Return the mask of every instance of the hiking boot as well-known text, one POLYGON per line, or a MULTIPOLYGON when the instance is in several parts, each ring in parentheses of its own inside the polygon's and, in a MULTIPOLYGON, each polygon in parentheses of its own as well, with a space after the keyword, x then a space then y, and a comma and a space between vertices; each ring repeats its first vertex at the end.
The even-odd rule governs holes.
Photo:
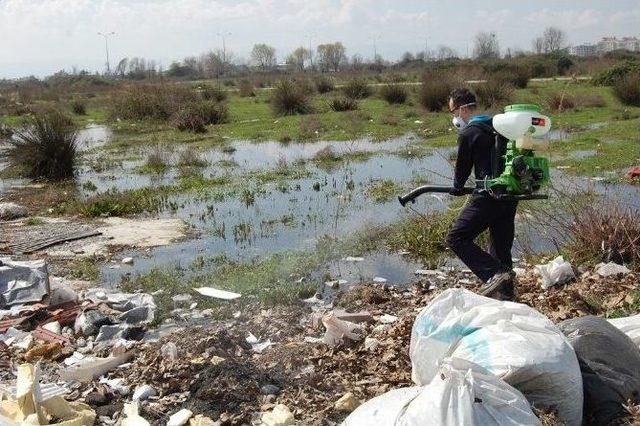
POLYGON ((495 296, 493 296, 495 299, 503 301, 515 301, 516 292, 515 289, 515 281, 513 279, 505 283, 504 283, 500 290, 496 292, 495 296))
POLYGON ((494 298, 506 290, 508 291, 509 283, 511 287, 511 291, 513 291, 513 280, 509 272, 505 272, 501 273, 497 273, 492 277, 484 284, 479 289, 478 293, 484 296, 494 298))

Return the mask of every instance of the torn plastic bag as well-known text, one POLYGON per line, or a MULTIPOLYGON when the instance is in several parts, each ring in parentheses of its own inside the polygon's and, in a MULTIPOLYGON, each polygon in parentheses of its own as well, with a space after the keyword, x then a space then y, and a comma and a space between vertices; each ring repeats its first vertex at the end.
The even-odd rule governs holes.
POLYGON ((153 321, 156 308, 156 304, 152 295, 145 293, 125 293, 113 292, 100 288, 93 288, 87 290, 84 294, 84 298, 90 300, 95 303, 105 303, 114 309, 124 313, 120 319, 130 324, 139 323, 148 323, 153 321))
POLYGON ((362 335, 359 333, 362 329, 359 325, 346 321, 338 319, 333 313, 329 313, 322 318, 322 322, 326 329, 323 339, 324 343, 330 346, 335 346, 341 343, 343 340, 348 339, 356 341, 362 339, 362 335))
POLYGON ((624 333, 633 341, 636 346, 640 347, 640 314, 634 316, 611 319, 607 321, 624 333))
POLYGON ((548 318, 526 305, 510 302, 503 302, 484 297, 463 289, 449 289, 442 293, 418 314, 413 326, 410 345, 410 355, 412 363, 412 380, 419 385, 425 385, 431 382, 437 373, 440 362, 446 357, 460 358, 476 364, 501 378, 524 394, 531 403, 540 408, 556 407, 561 420, 570 425, 580 424, 582 417, 582 381, 578 362, 573 349, 564 335, 548 318))
POLYGON ((559 256, 545 265, 535 265, 535 271, 540 275, 541 279, 542 288, 546 289, 555 285, 563 284, 575 278, 574 272, 570 263, 564 260, 563 256, 559 256))
POLYGON ((126 352, 120 355, 110 356, 105 358, 95 357, 86 357, 68 368, 62 369, 59 372, 60 378, 66 381, 70 381, 74 380, 82 382, 87 382, 99 377, 123 364, 132 356, 132 352, 126 352))
POLYGON ((48 271, 46 262, 42 260, 28 261, 13 261, 9 258, 0 258, 0 307, 39 302, 50 293, 48 271))
POLYGON ((448 359, 439 368, 438 373, 428 385, 421 387, 414 387, 392 390, 361 405, 344 421, 343 426, 401 426, 441 425, 445 426, 472 425, 482 426, 487 425, 540 425, 539 421, 532 411, 526 398, 517 390, 503 381, 480 368, 462 360, 448 359))
POLYGON ((585 416, 586 423, 599 425, 612 424, 629 416, 623 406, 630 400, 634 403, 640 402, 640 349, 621 331, 602 318, 590 316, 563 321, 557 325, 565 334, 573 346, 579 361, 583 379, 585 416))

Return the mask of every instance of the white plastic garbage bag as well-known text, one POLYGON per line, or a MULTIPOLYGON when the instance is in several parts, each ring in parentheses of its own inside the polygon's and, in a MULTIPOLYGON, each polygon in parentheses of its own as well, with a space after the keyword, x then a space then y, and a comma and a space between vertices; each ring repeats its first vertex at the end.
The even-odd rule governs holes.
POLYGON ((577 358, 571 346, 563 334, 548 318, 526 305, 510 302, 498 301, 484 297, 463 289, 449 289, 441 294, 419 313, 413 326, 410 347, 410 355, 412 362, 412 380, 419 385, 427 385, 437 375, 439 365, 444 357, 455 357, 474 363, 501 378, 524 394, 531 403, 541 408, 556 407, 562 420, 569 425, 580 424, 582 417, 582 380, 577 358))
POLYGON ((614 326, 624 333, 640 348, 640 314, 634 316, 611 319, 607 320, 614 326))
POLYGON ((555 285, 565 283, 576 277, 570 263, 564 260, 563 256, 559 256, 545 265, 535 265, 535 271, 540 275, 542 283, 542 288, 546 289, 555 285))
POLYGON ((413 387, 393 390, 371 400, 360 406, 344 421, 343 426, 412 426, 435 425, 451 426, 466 425, 540 425, 539 421, 532 411, 527 400, 520 392, 497 377, 479 372, 477 368, 461 360, 450 359, 439 367, 439 372, 429 384, 423 387, 413 387))
POLYGON ((613 261, 608 263, 601 263, 596 265, 595 269, 597 274, 603 277, 606 277, 619 275, 623 275, 627 274, 631 272, 626 266, 614 263, 613 261))

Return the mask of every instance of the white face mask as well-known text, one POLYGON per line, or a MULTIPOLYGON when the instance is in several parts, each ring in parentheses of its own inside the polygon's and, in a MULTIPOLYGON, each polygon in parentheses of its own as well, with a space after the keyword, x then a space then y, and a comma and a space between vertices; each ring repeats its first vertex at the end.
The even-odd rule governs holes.
MULTIPOLYGON (((455 128, 459 131, 463 129, 466 125, 466 123, 463 118, 462 118, 458 116, 454 116, 453 120, 452 118, 452 123, 455 128)), ((475 102, 474 102, 462 105, 457 109, 459 110, 466 107, 472 106, 476 104, 475 102)))
POLYGON ((465 121, 460 117, 454 117, 452 120, 452 122, 453 126, 457 128, 458 130, 462 130, 466 125, 465 121))

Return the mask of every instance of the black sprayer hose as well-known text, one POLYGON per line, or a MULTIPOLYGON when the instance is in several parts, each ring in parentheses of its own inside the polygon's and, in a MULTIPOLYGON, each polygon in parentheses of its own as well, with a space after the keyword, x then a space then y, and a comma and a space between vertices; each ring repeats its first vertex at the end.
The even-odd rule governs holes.
MULTIPOLYGON (((429 185, 416 188, 404 195, 398 197, 399 202, 403 206, 410 202, 415 202, 415 199, 421 195, 427 193, 450 193, 453 189, 453 187, 441 186, 427 186, 429 185)), ((465 195, 474 193, 478 188, 465 187, 460 190, 460 194, 465 195)))

